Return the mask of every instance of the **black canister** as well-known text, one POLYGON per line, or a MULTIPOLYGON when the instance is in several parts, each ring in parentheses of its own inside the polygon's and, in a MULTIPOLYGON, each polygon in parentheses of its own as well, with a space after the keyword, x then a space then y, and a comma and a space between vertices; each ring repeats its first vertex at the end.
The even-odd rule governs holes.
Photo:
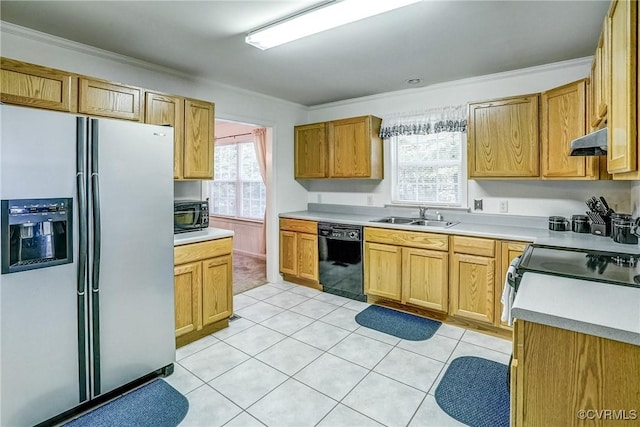
POLYGON ((569 222, 565 217, 561 216, 550 216, 548 219, 548 226, 549 230, 556 231, 567 231, 569 226, 569 222))
POLYGON ((612 229, 611 236, 614 241, 618 243, 629 244, 638 244, 638 238, 634 232, 635 230, 635 221, 631 215, 615 213, 611 215, 612 223, 612 229))
POLYGON ((571 215, 571 230, 576 233, 590 233, 590 226, 588 216, 579 214, 580 215, 571 215))

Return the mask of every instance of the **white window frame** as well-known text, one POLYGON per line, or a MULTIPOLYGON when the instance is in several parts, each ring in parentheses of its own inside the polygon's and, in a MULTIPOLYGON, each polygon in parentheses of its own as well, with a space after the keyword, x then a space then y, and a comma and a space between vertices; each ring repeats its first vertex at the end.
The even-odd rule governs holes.
MULTIPOLYGON (((232 215, 216 213, 211 210, 210 215, 212 216, 230 218, 247 221, 263 222, 263 218, 251 217, 242 216, 243 199, 242 188, 244 183, 254 183, 258 182, 265 185, 265 213, 266 211, 266 186, 262 180, 241 180, 241 168, 242 158, 241 151, 249 146, 255 150, 253 141, 249 139, 250 140, 241 140, 219 144, 219 146, 235 146, 237 151, 237 159, 236 168, 237 178, 233 180, 214 179, 213 184, 214 186, 216 182, 235 183, 236 188, 235 199, 236 214, 232 215)), ((212 187, 210 187, 208 197, 212 197, 212 187)))
MULTIPOLYGON (((399 136, 388 138, 389 142, 391 173, 391 205, 404 206, 428 206, 455 209, 459 209, 468 210, 468 190, 467 167, 467 134, 462 132, 461 139, 460 179, 460 204, 455 204, 430 202, 410 201, 402 201, 398 200, 398 165, 397 144, 399 136)), ((450 164, 453 162, 447 162, 443 163, 437 162, 433 162, 433 164, 450 164)))

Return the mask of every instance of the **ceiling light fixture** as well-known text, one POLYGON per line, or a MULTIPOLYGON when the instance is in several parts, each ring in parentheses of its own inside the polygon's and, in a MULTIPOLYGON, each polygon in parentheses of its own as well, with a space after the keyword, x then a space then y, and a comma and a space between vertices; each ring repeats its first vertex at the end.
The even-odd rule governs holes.
POLYGON ((422 0, 333 0, 322 3, 251 32, 246 37, 244 42, 263 50, 346 24, 352 22, 399 8, 422 0))

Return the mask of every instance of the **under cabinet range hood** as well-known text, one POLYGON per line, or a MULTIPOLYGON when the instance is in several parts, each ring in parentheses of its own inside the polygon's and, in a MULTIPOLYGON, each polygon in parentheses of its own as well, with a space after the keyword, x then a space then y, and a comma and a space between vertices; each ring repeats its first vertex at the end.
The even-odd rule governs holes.
POLYGON ((598 156, 607 154, 607 127, 578 138, 577 138, 571 142, 571 147, 570 156, 598 156))

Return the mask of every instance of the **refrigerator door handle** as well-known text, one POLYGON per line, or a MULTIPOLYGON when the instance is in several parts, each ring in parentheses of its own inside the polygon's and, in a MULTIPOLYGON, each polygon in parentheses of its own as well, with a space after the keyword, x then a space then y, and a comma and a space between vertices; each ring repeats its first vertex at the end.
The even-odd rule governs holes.
POLYGON ((79 402, 83 402, 87 400, 87 386, 86 331, 85 327, 86 309, 86 295, 85 295, 87 271, 87 253, 88 249, 87 238, 88 227, 87 222, 87 205, 85 155, 86 132, 85 127, 86 119, 79 116, 76 120, 76 184, 78 208, 79 230, 77 281, 77 324, 79 372, 79 402))
POLYGON ((92 232, 93 238, 93 244, 92 251, 93 255, 91 285, 91 294, 92 327, 93 331, 92 338, 93 374, 93 395, 96 396, 101 393, 101 387, 100 344, 100 323, 99 296, 100 280, 101 222, 98 159, 99 128, 97 119, 91 119, 90 159, 89 163, 90 167, 91 191, 93 222, 92 232))

